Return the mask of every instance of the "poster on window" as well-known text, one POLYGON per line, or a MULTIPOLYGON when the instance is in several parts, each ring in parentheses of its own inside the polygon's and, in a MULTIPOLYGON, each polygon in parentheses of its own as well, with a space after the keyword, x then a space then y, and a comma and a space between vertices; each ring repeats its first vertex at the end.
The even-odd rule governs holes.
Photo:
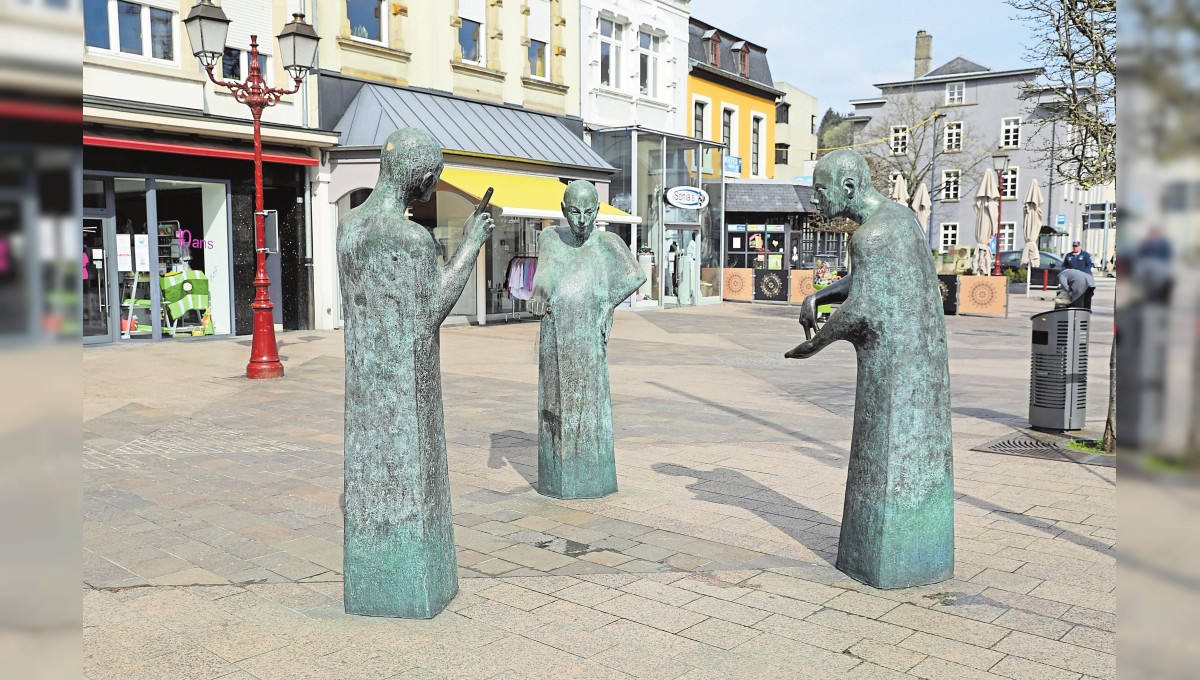
POLYGON ((134 253, 137 272, 149 272, 150 268, 149 249, 149 244, 148 235, 144 234, 134 235, 134 253))
POLYGON ((133 271, 133 266, 131 242, 131 235, 118 233, 116 237, 117 270, 120 272, 128 272, 133 271))

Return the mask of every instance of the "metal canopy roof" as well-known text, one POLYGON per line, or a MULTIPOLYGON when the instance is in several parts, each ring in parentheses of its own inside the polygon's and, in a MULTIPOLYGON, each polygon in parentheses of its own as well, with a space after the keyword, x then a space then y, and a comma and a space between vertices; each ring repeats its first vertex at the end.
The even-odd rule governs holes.
POLYGON ((725 209, 727 213, 800 213, 812 211, 807 199, 811 196, 811 189, 790 183, 775 181, 751 181, 727 181, 725 185, 725 209))
POLYGON ((615 169, 553 116, 527 110, 388 86, 368 84, 361 88, 334 127, 341 136, 340 147, 380 147, 391 132, 403 127, 415 127, 427 130, 446 151, 606 171, 615 169))

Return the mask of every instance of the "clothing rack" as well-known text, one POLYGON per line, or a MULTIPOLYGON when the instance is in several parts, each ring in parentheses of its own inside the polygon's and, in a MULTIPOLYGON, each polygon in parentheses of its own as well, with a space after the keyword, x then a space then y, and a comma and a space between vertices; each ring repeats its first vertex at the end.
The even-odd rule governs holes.
POLYGON ((505 322, 514 321, 522 321, 533 317, 533 315, 527 311, 528 301, 512 297, 508 285, 510 275, 513 264, 520 258, 538 260, 537 254, 532 252, 518 252, 511 257, 506 268, 503 280, 504 292, 509 293, 507 296, 511 303, 512 307, 510 311, 505 313, 505 322), (518 306, 523 307, 523 309, 518 309, 518 306), (527 315, 523 318, 521 314, 527 315))

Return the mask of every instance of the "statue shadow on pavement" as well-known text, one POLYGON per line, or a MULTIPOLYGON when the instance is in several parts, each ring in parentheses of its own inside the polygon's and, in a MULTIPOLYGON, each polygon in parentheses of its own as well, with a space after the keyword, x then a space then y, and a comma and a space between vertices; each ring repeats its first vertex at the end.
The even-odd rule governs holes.
POLYGON ((650 467, 659 474, 696 478, 696 482, 687 486, 697 499, 747 509, 784 533, 832 566, 836 558, 840 523, 824 514, 805 506, 738 471, 719 467, 709 471, 699 470, 673 463, 654 463, 650 467), (710 483, 741 488, 739 494, 719 493, 705 487, 710 483))
POLYGON ((506 463, 519 473, 534 490, 538 490, 538 435, 515 430, 490 433, 490 445, 488 467, 492 469, 502 469, 506 463))

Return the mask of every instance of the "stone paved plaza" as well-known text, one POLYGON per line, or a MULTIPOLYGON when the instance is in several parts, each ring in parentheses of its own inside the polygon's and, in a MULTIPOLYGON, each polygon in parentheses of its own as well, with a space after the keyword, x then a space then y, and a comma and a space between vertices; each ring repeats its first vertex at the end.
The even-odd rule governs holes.
MULTIPOLYGON (((971 451, 1027 424, 1029 316, 1049 304, 1014 296, 1009 318, 948 317, 956 476, 956 572, 953 580, 927 587, 879 592, 834 570, 854 403, 854 350, 841 342, 806 362, 781 359, 802 336, 792 307, 739 304, 618 315, 609 348, 620 493, 600 500, 560 501, 536 493, 537 323, 445 328, 441 337, 445 408, 461 592, 433 621, 411 621, 349 616, 342 611, 342 432, 343 356, 340 332, 293 332, 279 336, 287 377, 253 384, 239 376, 249 355, 249 338, 90 348, 84 351, 84 670, 87 678, 253 679, 584 678, 706 679, 743 678, 1046 680, 1115 677, 1116 476, 1114 468, 971 451)), ((1097 311, 1093 324, 1088 435, 1102 429, 1113 315, 1097 311)), ((1112 283, 1102 281, 1095 308, 1112 310, 1112 283)))

